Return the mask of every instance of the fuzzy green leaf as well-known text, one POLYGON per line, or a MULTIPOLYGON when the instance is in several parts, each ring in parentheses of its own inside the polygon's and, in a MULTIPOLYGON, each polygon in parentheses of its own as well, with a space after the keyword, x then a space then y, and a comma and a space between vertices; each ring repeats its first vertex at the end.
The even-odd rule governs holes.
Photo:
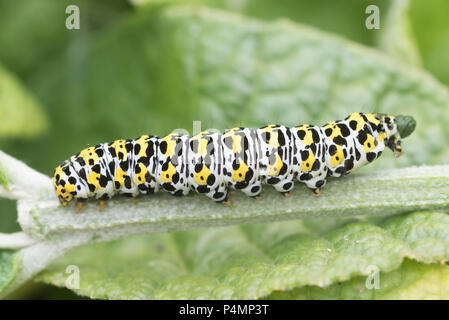
POLYGON ((441 214, 440 215, 423 213, 417 213, 409 216, 395 218, 388 222, 385 227, 395 238, 408 243, 413 251, 416 259, 423 262, 428 263, 436 261, 445 261, 449 253, 449 216, 441 214))
POLYGON ((7 288, 15 278, 20 267, 21 263, 20 254, 15 251, 11 250, 0 249, 0 292, 7 288))
POLYGON ((389 272, 380 272, 378 279, 378 289, 375 285, 375 277, 357 277, 353 279, 324 288, 314 286, 299 288, 287 291, 277 291, 266 298, 270 299, 365 299, 376 299, 380 300, 395 299, 412 300, 435 299, 440 299, 445 300, 449 299, 449 267, 444 264, 423 264, 408 260, 406 260, 399 269, 389 272))
MULTIPOLYGON (((345 281, 357 276, 366 276, 353 281, 357 284, 372 272, 372 267, 386 274, 400 267, 405 257, 425 262, 438 262, 449 259, 449 251, 429 250, 423 255, 423 246, 431 241, 445 247, 449 247, 449 239, 434 230, 449 229, 449 218, 443 213, 421 212, 390 219, 385 228, 364 222, 352 223, 320 236, 304 226, 303 222, 275 223, 150 235, 84 247, 73 251, 46 270, 37 278, 42 281, 64 287, 68 276, 65 271, 68 265, 78 266, 80 274, 80 287, 74 291, 92 298, 113 299, 218 299, 227 298, 254 299, 268 296, 275 291, 307 286, 305 292, 311 290, 309 286, 325 287, 338 281, 345 281)), ((390 276, 391 280, 385 280, 381 275, 381 284, 389 289, 389 297, 406 297, 408 293, 390 289, 390 283, 398 276, 390 276)), ((428 267, 413 263, 417 272, 411 272, 411 280, 418 281, 420 271, 427 277, 428 267)), ((407 272, 411 267, 407 264, 397 272, 407 272)), ((332 288, 319 291, 332 296, 332 288)), ((372 298, 365 294, 358 298, 372 298)), ((351 282, 351 288, 356 286, 351 282)))

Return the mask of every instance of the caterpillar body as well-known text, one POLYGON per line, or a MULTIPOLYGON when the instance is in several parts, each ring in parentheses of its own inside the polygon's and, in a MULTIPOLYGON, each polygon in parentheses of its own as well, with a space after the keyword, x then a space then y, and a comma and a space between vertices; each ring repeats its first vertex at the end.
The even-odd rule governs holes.
POLYGON ((119 193, 133 198, 139 194, 152 194, 161 189, 175 196, 187 195, 192 190, 204 194, 214 201, 228 203, 228 188, 239 190, 251 197, 258 197, 261 193, 263 184, 269 184, 282 193, 288 193, 294 186, 295 179, 306 184, 314 194, 319 195, 329 176, 338 177, 349 173, 379 157, 386 145, 398 156, 402 153, 400 135, 398 129, 397 120, 394 116, 370 113, 353 113, 343 120, 330 122, 321 127, 307 124, 289 128, 278 125, 269 125, 258 129, 236 128, 226 130, 223 134, 215 132, 202 132, 192 137, 183 134, 173 133, 161 138, 149 135, 144 135, 134 140, 119 140, 86 148, 56 168, 53 179, 55 190, 61 204, 65 205, 74 199, 81 203, 89 198, 106 200, 119 193))

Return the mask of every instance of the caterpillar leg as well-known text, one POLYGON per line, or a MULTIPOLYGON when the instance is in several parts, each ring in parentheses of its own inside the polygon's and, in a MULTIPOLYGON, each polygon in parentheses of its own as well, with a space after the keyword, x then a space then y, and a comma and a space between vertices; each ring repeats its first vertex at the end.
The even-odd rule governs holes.
POLYGON ((280 194, 285 198, 290 198, 292 196, 291 192, 284 192, 280 194))
POLYGON ((78 201, 77 204, 77 213, 80 213, 84 205, 84 202, 82 201, 78 201))
POLYGON ((130 197, 130 200, 135 206, 136 202, 136 198, 134 197, 130 197))
POLYGON ((323 180, 318 177, 313 179, 312 179, 305 182, 306 186, 311 190, 311 195, 316 196, 320 196, 322 193, 322 187, 326 184, 326 180, 323 179, 323 180))
POLYGON ((260 194, 256 196, 251 197, 256 200, 260 200, 263 199, 263 196, 260 194))
POLYGON ((232 200, 228 198, 226 200, 222 202, 223 205, 228 207, 229 206, 232 204, 232 200))
POLYGON ((99 200, 99 211, 102 212, 106 202, 106 200, 99 200))

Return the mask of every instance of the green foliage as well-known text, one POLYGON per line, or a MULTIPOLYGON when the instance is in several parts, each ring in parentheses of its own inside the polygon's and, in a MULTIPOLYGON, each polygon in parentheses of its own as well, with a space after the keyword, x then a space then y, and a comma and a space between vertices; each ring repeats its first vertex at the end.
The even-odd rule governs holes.
POLYGON ((16 252, 12 250, 8 250, 0 249, 0 292, 2 292, 14 279, 20 267, 20 255, 16 253, 16 252))
MULTIPOLYGON (((352 223, 318 235, 313 228, 307 228, 301 221, 251 225, 151 235, 89 246, 74 250, 40 275, 37 279, 60 286, 64 286, 68 275, 65 271, 68 265, 77 265, 80 271, 80 288, 75 292, 92 298, 113 299, 254 299, 268 296, 283 297, 272 292, 307 286, 311 286, 293 293, 304 298, 317 298, 317 292, 328 298, 394 298, 403 295, 409 298, 421 298, 424 294, 415 287, 413 291, 403 291, 399 289, 409 287, 432 277, 430 273, 441 272, 448 275, 448 270, 433 266, 429 267, 415 263, 401 264, 406 257, 420 262, 433 263, 449 259, 449 217, 443 213, 420 212, 389 219, 385 226, 377 226, 364 222, 352 223), (382 295, 373 294, 366 289, 364 284, 373 267, 381 272, 382 295), (401 279, 398 275, 410 272, 409 278, 401 279), (347 280, 343 285, 328 285, 347 280), (353 290, 361 286, 365 291, 353 290), (349 293, 338 293, 339 289, 349 293)), ((433 295, 441 289, 440 298, 449 298, 448 283, 432 282, 433 295)))
POLYGON ((405 218, 400 217, 391 219, 384 227, 397 239, 408 243, 414 253, 414 257, 419 261, 430 263, 437 261, 445 262, 449 249, 448 245, 449 235, 449 217, 445 214, 416 213, 405 218))
POLYGON ((415 38, 411 29, 411 23, 409 13, 410 0, 393 0, 388 11, 387 12, 386 17, 382 16, 384 22, 381 27, 381 31, 378 37, 379 47, 386 52, 399 60, 412 65, 419 66, 421 65, 420 57, 418 51, 415 38))
POLYGON ((128 6, 126 0, 98 0, 94 1, 84 0, 41 0, 37 1, 19 0, 12 1, 2 0, 0 4, 0 48, 0 59, 12 70, 16 72, 22 77, 27 78, 41 66, 62 54, 76 43, 84 40, 101 28, 110 24, 126 12, 128 6), (78 31, 73 32, 65 28, 66 12, 66 7, 72 4, 76 5, 80 8, 82 28, 78 31))
MULTIPOLYGON (((266 23, 202 7, 176 6, 140 11, 113 29, 101 35, 80 60, 73 62, 64 59, 33 80, 33 86, 44 102, 52 108, 56 130, 70 134, 70 139, 60 136, 50 137, 51 144, 56 146, 58 154, 68 155, 88 144, 94 144, 120 137, 135 137, 144 132, 163 135, 175 128, 185 128, 191 132, 192 120, 201 119, 203 129, 211 127, 221 129, 238 125, 257 126, 272 122, 293 125, 300 123, 313 123, 320 124, 345 116, 352 111, 370 111, 412 115, 421 123, 404 147, 405 155, 398 161, 387 155, 376 167, 388 167, 427 163, 438 163, 447 156, 449 128, 443 124, 449 121, 447 112, 443 112, 448 106, 448 91, 421 70, 410 68, 372 50, 358 46, 336 37, 286 22, 266 23), (62 82, 60 76, 61 70, 67 70, 62 82), (425 128, 430 125, 434 126, 431 132, 425 128), (62 68, 72 63, 74 68, 62 68), (76 136, 69 132, 80 132, 76 136)), ((48 163, 56 163, 64 158, 49 152, 39 160, 48 163)))
POLYGON ((348 281, 334 284, 326 288, 322 288, 314 286, 300 288, 284 292, 278 291, 269 296, 268 299, 376 299, 380 300, 393 299, 413 300, 430 299, 438 299, 447 300, 449 297, 449 267, 444 264, 421 264, 409 260, 405 260, 401 267, 391 272, 384 273, 380 273, 379 278, 379 289, 374 288, 371 278, 369 280, 370 286, 366 287, 367 277, 356 277, 348 281))
MULTIPOLYGON (((341 35, 351 40, 367 45, 374 46, 380 30, 368 30, 365 26, 365 21, 367 17, 365 10, 368 5, 373 3, 367 3, 357 0, 330 1, 326 0, 305 1, 291 0, 263 0, 265 1, 253 0, 237 1, 231 0, 131 0, 137 7, 156 6, 163 4, 184 4, 188 3, 197 4, 201 4, 221 9, 266 21, 271 21, 279 19, 288 19, 295 22, 317 28, 332 33, 341 35)), ((388 7, 388 2, 384 1, 376 1, 376 5, 380 8, 382 18, 388 7)))
MULTIPOLYGON (((250 0, 239 3, 229 0, 194 0, 190 2, 222 9, 214 10, 199 6, 185 6, 186 1, 130 1, 140 5, 133 8, 124 1, 69 1, 43 0, 38 2, 2 0, 0 6, 0 62, 13 72, 0 70, 0 120, 10 117, 0 125, 0 135, 7 137, 35 137, 49 125, 33 95, 43 104, 51 126, 51 134, 29 141, 1 140, 3 149, 50 175, 57 164, 83 147, 121 137, 130 138, 146 133, 163 135, 175 128, 191 129, 191 120, 201 120, 203 129, 211 127, 222 129, 241 125, 256 126, 274 122, 291 125, 307 122, 317 124, 343 117, 354 111, 370 111, 412 115, 418 122, 415 132, 403 142, 404 156, 396 161, 389 152, 364 171, 398 166, 446 163, 449 155, 448 90, 418 67, 421 53, 423 66, 448 84, 447 59, 447 4, 445 0, 412 1, 409 10, 397 0, 392 6, 380 1, 381 30, 367 30, 364 26, 366 4, 358 0, 342 1, 250 0), (68 3, 80 5, 82 29, 77 32, 64 29, 65 8, 68 3), (380 48, 390 55, 302 25, 309 25, 373 47, 380 41, 380 48), (272 20, 289 17, 293 22, 272 20)), ((425 212, 384 220, 365 219, 361 222, 345 219, 323 219, 150 235, 80 248, 58 262, 40 276, 39 280, 65 286, 66 264, 78 264, 81 269, 81 287, 78 293, 97 298, 167 298, 171 297, 210 298, 238 297, 303 298, 447 298, 447 266, 435 264, 447 259, 446 217, 442 214, 425 212), (365 289, 366 273, 363 269, 369 262, 381 265, 381 290, 365 289)), ((0 255, 0 291, 14 279, 20 262, 19 254, 3 250, 0 255)), ((41 233, 62 225, 53 224, 51 212, 31 211, 41 233)), ((15 222, 11 204, 1 201, 1 228, 15 222)), ((284 206, 268 205, 275 193, 268 193, 268 197, 252 209, 257 210, 266 205, 266 214, 279 216, 284 206)), ((448 196, 440 179, 432 203, 441 205, 448 196)), ((376 202, 383 205, 382 214, 392 213, 391 197, 381 198, 376 202)), ((72 220, 85 226, 102 218, 82 215, 72 220)), ((399 191, 394 199, 401 211, 407 208, 399 191)), ((203 204, 196 198, 171 200, 194 205, 203 204)), ((303 188, 297 188, 299 199, 284 200, 292 205, 302 198, 303 188)), ((359 202, 360 215, 371 211, 359 202)), ((117 205, 129 216, 124 202, 117 205)), ((237 206, 247 200, 237 195, 237 206)), ((165 202, 166 197, 158 195, 157 201, 165 202)), ((429 190, 424 185, 413 192, 429 190)), ((0 173, 0 186, 6 182, 0 173)), ((216 211, 208 208, 211 218, 216 211)), ((324 213, 311 211, 316 217, 324 213)))
POLYGON ((41 109, 41 107, 35 99, 20 83, 17 79, 0 65, 0 118, 1 122, 0 129, 0 138, 9 137, 26 137, 35 136, 43 132, 48 127, 47 119, 41 109))
POLYGON ((449 51, 449 31, 447 27, 449 7, 449 2, 444 0, 434 0, 428 1, 412 0, 410 8, 410 19, 413 31, 421 54, 424 67, 431 72, 441 81, 449 86, 449 56, 444 53, 449 51))

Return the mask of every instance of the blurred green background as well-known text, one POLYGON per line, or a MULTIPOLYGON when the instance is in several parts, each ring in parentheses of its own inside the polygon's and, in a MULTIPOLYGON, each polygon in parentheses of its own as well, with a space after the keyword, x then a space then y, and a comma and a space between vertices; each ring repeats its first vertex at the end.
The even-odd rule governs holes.
MULTIPOLYGON (((151 8, 135 5, 143 1, 108 0, 36 0, 0 0, 0 149, 50 176, 55 166, 84 147, 118 138, 133 138, 145 133, 164 135, 176 127, 191 130, 192 120, 202 119, 204 128, 215 127, 221 129, 228 125, 251 125, 250 115, 240 119, 228 111, 226 119, 219 119, 213 111, 205 115, 195 108, 194 85, 177 76, 180 64, 175 53, 179 49, 154 30, 159 26, 151 22, 151 8), (78 4, 81 14, 81 30, 69 30, 65 28, 66 8, 70 4, 78 4), (158 51, 165 51, 165 56, 157 55, 158 51), (145 28, 140 28, 143 20, 145 28)), ((340 0, 336 1, 276 0, 220 0, 196 0, 191 2, 211 6, 268 21, 285 18, 330 32, 367 46, 378 47, 381 40, 379 30, 367 30, 364 26, 367 15, 364 10, 368 4, 377 4, 381 11, 381 24, 390 9, 389 1, 340 0)), ((430 72, 445 85, 449 84, 449 31, 447 24, 449 17, 449 2, 444 0, 413 0, 409 9, 410 25, 423 68, 430 72)), ((69 291, 43 285, 29 284, 13 295, 19 298, 74 298, 69 291)), ((16 220, 15 201, 0 199, 0 232, 11 232, 19 230, 16 220)), ((160 6, 165 1, 157 1, 154 7, 160 6)))

